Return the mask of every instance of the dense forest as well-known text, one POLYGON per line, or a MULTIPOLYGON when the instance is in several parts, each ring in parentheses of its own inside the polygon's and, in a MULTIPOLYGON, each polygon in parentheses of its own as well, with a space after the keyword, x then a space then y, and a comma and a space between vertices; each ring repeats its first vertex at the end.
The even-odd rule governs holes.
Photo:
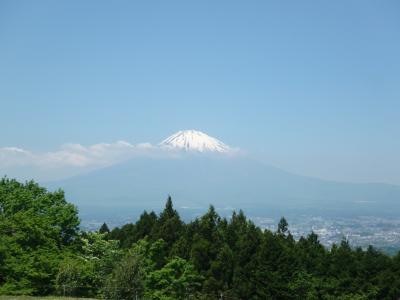
POLYGON ((253 224, 242 212, 234 212, 230 218, 221 218, 211 206, 204 215, 184 224, 169 197, 161 214, 145 211, 136 222, 111 230, 104 223, 97 233, 80 230, 77 208, 66 201, 62 190, 50 192, 33 182, 22 183, 4 177, 0 182, 0 294, 16 294, 47 295, 51 294, 70 295, 103 299, 335 299, 400 299, 400 254, 390 257, 370 247, 364 250, 359 248, 353 249, 346 240, 328 250, 321 245, 315 233, 294 241, 285 218, 281 219, 276 232, 261 229, 253 224))

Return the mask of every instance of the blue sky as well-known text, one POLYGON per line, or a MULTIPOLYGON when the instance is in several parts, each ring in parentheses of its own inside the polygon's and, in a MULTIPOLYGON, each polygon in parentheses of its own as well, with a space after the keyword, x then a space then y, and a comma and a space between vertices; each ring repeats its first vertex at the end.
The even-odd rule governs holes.
POLYGON ((400 184, 400 3, 395 1, 87 1, 0 1, 0 147, 18 147, 38 152, 54 151, 66 143, 92 144, 122 140, 134 143, 145 142, 156 143, 176 131, 183 129, 199 129, 230 144, 244 149, 261 160, 300 174, 344 181, 378 181, 400 184))

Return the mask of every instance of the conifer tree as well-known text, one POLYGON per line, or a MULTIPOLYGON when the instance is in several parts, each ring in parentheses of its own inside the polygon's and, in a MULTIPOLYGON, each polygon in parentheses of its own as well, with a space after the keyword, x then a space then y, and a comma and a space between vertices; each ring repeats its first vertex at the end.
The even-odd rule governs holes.
POLYGON ((153 237, 156 239, 163 239, 167 244, 169 249, 171 249, 174 242, 176 242, 179 238, 183 228, 183 224, 177 211, 174 209, 171 197, 168 196, 166 204, 164 210, 162 211, 155 227, 153 237))
POLYGON ((104 222, 101 227, 100 226, 99 233, 105 234, 103 233, 109 233, 110 231, 106 223, 104 222))
POLYGON ((287 233, 288 229, 288 224, 285 218, 283 217, 282 217, 279 222, 278 225, 277 233, 281 235, 285 235, 287 233))

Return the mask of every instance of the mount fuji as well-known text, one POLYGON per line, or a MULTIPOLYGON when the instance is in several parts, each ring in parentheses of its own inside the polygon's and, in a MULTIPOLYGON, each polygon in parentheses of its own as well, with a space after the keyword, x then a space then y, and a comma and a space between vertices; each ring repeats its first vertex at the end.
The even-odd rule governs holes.
POLYGON ((162 141, 159 145, 161 147, 181 149, 188 151, 208 152, 227 153, 232 152, 231 148, 222 142, 215 138, 211 137, 204 133, 200 131, 192 130, 186 130, 184 131, 179 131, 162 141))
POLYGON ((131 215, 146 209, 162 209, 166 196, 171 195, 176 206, 187 210, 206 209, 208 205, 212 204, 221 209, 242 209, 253 214, 272 213, 286 215, 290 212, 327 214, 374 215, 393 215, 400 210, 400 187, 386 184, 359 184, 328 181, 292 174, 283 170, 264 164, 245 155, 222 142, 199 131, 188 130, 175 133, 157 145, 164 155, 140 156, 118 164, 81 175, 55 182, 47 183, 47 187, 51 189, 62 188, 66 193, 67 199, 77 204, 84 213, 104 209, 109 214, 111 210, 119 211, 119 215, 127 214, 131 215))

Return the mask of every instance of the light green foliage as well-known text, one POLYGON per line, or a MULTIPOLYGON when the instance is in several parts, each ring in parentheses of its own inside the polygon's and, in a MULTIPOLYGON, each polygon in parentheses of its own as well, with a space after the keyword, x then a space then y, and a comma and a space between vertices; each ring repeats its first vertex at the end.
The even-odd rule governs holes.
POLYGON ((94 232, 90 232, 82 234, 80 240, 82 244, 81 257, 87 261, 91 262, 94 266, 94 268, 99 278, 96 282, 100 283, 104 277, 111 273, 116 263, 122 258, 123 252, 119 247, 119 241, 105 239, 105 234, 98 233, 94 232))
POLYGON ((81 296, 91 296, 96 295, 98 288, 104 285, 106 277, 111 273, 115 265, 122 258, 122 252, 118 246, 118 241, 104 239, 106 235, 95 232, 90 232, 79 235, 80 251, 76 253, 71 253, 71 256, 66 258, 61 264, 56 279, 56 286, 59 294, 81 296))
POLYGON ((64 254, 72 245, 76 239, 79 222, 76 209, 73 205, 66 202, 63 191, 49 192, 32 181, 22 184, 16 181, 3 178, 0 183, 0 294, 23 294, 47 293, 53 289, 51 285, 64 254))
POLYGON ((146 282, 147 291, 146 295, 152 299, 185 299, 199 289, 201 286, 202 277, 196 272, 193 265, 181 258, 172 258, 163 268, 154 271, 148 274, 146 282))
POLYGON ((81 258, 66 258, 61 264, 55 281, 57 290, 59 294, 64 295, 76 296, 80 295, 84 295, 86 296, 95 294, 94 287, 95 272, 93 264, 90 262, 81 258))
POLYGON ((106 299, 123 300, 133 300, 139 297, 143 294, 144 290, 145 271, 143 261, 143 257, 134 251, 129 251, 127 255, 117 264, 112 273, 109 277, 103 289, 103 293, 106 299))

